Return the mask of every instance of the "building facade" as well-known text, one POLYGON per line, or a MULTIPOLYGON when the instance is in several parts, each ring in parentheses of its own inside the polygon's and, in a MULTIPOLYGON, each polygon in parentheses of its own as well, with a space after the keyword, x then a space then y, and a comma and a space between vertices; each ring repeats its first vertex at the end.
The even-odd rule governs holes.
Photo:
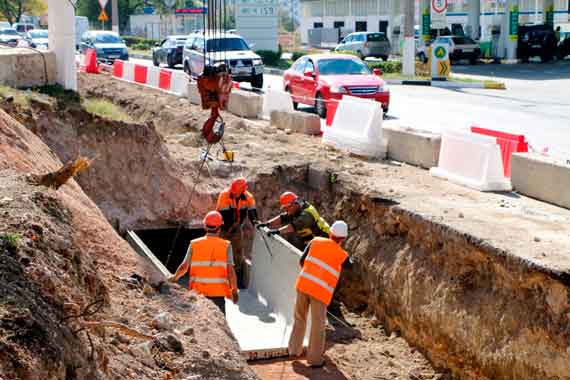
POLYGON ((281 0, 281 8, 282 10, 291 14, 294 20, 294 21, 299 22, 300 18, 300 0, 281 0))
MULTIPOLYGON (((449 4, 446 17, 448 26, 452 31, 454 26, 460 25, 467 35, 481 41, 493 41, 494 50, 493 55, 499 57, 506 56, 505 48, 508 42, 508 18, 512 10, 517 7, 519 14, 519 24, 537 23, 539 24, 549 22, 555 24, 567 23, 569 18, 569 0, 449 0, 449 4)), ((300 0, 300 30, 302 43, 308 43, 308 34, 310 29, 319 28, 345 28, 347 32, 362 31, 385 32, 391 42, 395 53, 399 52, 403 38, 403 0, 300 0)), ((416 15, 415 22, 417 30, 421 27, 421 13, 429 12, 430 0, 415 0, 416 15)))

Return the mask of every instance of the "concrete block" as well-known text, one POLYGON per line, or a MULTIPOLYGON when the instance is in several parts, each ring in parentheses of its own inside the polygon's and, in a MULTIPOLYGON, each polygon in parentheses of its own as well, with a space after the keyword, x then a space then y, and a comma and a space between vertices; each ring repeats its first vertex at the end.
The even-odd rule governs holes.
POLYGON ((189 82, 188 85, 187 96, 190 102, 191 103, 197 105, 201 105, 201 101, 200 92, 199 94, 197 83, 193 81, 194 82, 189 82))
POLYGON ((310 135, 317 135, 321 134, 321 121, 319 116, 305 112, 295 111, 280 111, 272 111, 270 115, 271 125, 283 130, 289 129, 295 132, 310 135))
POLYGON ((514 189, 518 192, 527 196, 563 207, 570 209, 570 165, 560 160, 534 153, 513 153, 511 157, 511 179, 514 189))
POLYGON ((55 83, 57 70, 55 53, 51 51, 47 51, 40 53, 28 49, 16 48, 10 48, 6 49, 0 49, 0 84, 18 88, 27 87, 38 86, 55 83))
POLYGON ((237 116, 245 118, 258 118, 262 111, 262 105, 263 101, 262 96, 253 92, 233 89, 230 95, 228 106, 228 111, 237 116))
POLYGON ((441 145, 441 135, 425 131, 421 131, 403 127, 394 126, 384 127, 384 135, 387 140, 388 146, 388 156, 390 159, 406 163, 428 169, 438 165, 439 154, 441 145))

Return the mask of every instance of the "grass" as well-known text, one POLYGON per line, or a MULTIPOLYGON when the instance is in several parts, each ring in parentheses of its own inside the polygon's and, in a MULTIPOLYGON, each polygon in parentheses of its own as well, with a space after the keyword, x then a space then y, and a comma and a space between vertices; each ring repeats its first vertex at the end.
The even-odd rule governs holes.
POLYGON ((137 54, 135 55, 140 55, 148 57, 152 57, 152 52, 149 50, 139 50, 130 48, 128 49, 129 55, 137 54))
POLYGON ((13 97, 15 103, 21 106, 25 106, 29 105, 29 97, 26 93, 5 85, 0 85, 0 97, 5 99, 13 97))
POLYGON ((124 111, 110 101, 103 99, 85 99, 83 102, 83 106, 86 111, 94 115, 104 118, 117 121, 127 122, 131 122, 133 120, 124 111))
POLYGON ((21 241, 22 236, 16 233, 3 233, 5 234, 0 234, 0 246, 4 246, 7 250, 11 252, 15 252, 18 248, 21 241))

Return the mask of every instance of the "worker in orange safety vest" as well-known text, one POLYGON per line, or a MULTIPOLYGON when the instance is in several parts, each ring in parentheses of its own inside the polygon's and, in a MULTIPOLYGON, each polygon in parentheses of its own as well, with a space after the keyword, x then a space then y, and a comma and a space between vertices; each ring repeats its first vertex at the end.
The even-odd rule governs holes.
POLYGON ((221 213, 224 222, 222 228, 222 237, 231 241, 235 260, 235 268, 238 280, 238 285, 241 289, 247 287, 247 272, 246 259, 249 259, 249 253, 245 252, 244 241, 244 224, 248 218, 252 224, 256 224, 258 221, 256 206, 254 197, 248 190, 248 184, 245 178, 241 177, 233 180, 229 188, 221 193, 218 198, 216 209, 221 213))
POLYGON ((294 323, 288 346, 289 355, 293 357, 299 357, 302 353, 308 313, 310 309, 311 321, 309 343, 307 353, 307 362, 313 369, 324 366, 325 334, 327 308, 331 301, 342 269, 342 264, 348 257, 347 252, 341 247, 341 243, 345 241, 348 235, 348 225, 343 221, 336 221, 330 228, 329 238, 315 237, 306 248, 301 259, 302 269, 297 279, 296 285, 297 295, 294 314, 294 323))
POLYGON ((231 243, 219 237, 223 220, 222 215, 216 211, 210 211, 204 218, 203 223, 206 230, 206 236, 191 241, 185 258, 178 268, 175 274, 169 278, 169 282, 175 282, 189 272, 189 288, 207 297, 225 314, 225 298, 230 298, 236 304, 238 300, 238 294, 236 274, 234 268, 233 255, 231 243))

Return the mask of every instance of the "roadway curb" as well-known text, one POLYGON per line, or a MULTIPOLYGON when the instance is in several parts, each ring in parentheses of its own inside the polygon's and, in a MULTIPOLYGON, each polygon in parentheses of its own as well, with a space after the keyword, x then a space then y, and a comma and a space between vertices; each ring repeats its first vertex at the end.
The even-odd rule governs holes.
POLYGON ((129 54, 129 57, 135 58, 135 59, 152 60, 152 56, 145 55, 139 54, 129 54))
POLYGON ((386 80, 385 82, 389 85, 397 85, 420 86, 429 86, 442 88, 455 89, 467 88, 490 89, 501 89, 503 90, 507 88, 504 83, 495 82, 487 81, 480 83, 456 82, 440 81, 418 80, 386 80))
POLYGON ((264 74, 273 75, 283 75, 283 74, 285 70, 274 68, 269 67, 265 67, 264 70, 264 74))

